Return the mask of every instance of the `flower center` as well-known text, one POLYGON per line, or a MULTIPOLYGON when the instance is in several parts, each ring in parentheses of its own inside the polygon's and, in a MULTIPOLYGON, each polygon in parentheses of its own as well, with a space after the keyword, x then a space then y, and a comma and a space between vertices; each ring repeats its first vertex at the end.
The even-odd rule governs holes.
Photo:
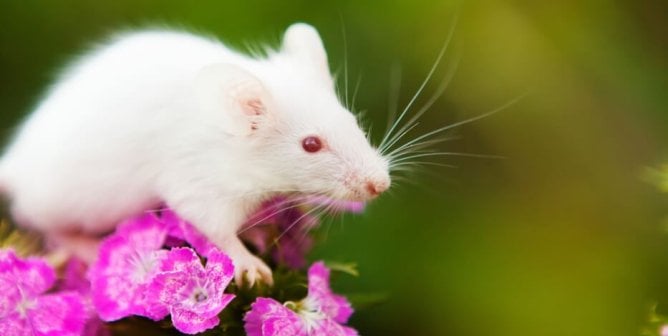
POLYGON ((319 322, 327 317, 321 310, 318 304, 314 300, 307 296, 305 299, 297 303, 293 303, 295 312, 299 315, 304 322, 307 330, 310 331, 317 327, 321 322, 319 322))
POLYGON ((194 295, 194 300, 199 303, 204 301, 208 299, 208 297, 206 293, 205 293, 201 290, 197 290, 194 295))
POLYGON ((144 254, 137 252, 131 257, 131 262, 134 267, 133 280, 137 282, 141 282, 145 281, 148 275, 152 272, 156 265, 156 260, 150 253, 144 254))
POLYGON ((27 314, 27 311, 35 307, 36 306, 36 302, 27 298, 23 298, 17 305, 16 309, 21 317, 25 318, 27 314))

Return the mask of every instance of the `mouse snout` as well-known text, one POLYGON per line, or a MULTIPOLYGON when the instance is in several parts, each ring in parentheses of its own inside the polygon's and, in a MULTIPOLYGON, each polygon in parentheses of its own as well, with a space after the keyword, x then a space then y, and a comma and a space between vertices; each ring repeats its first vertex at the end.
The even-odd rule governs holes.
POLYGON ((373 181, 367 181, 366 184, 366 189, 370 196, 377 196, 387 189, 387 185, 381 182, 373 181))
POLYGON ((389 177, 382 176, 380 177, 371 177, 366 179, 364 183, 364 187, 367 194, 369 198, 375 198, 388 189, 390 185, 390 181, 389 177))

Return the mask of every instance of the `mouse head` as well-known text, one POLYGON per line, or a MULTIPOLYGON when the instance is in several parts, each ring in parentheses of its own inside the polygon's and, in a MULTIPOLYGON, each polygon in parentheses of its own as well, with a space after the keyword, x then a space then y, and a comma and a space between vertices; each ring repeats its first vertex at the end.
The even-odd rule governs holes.
POLYGON ((374 198, 390 187, 388 162, 368 141, 355 116, 341 104, 337 96, 333 79, 329 71, 326 53, 317 31, 311 26, 299 23, 291 26, 285 33, 282 46, 279 50, 270 54, 267 59, 254 61, 245 68, 234 65, 216 65, 205 73, 219 83, 217 87, 223 86, 228 103, 225 113, 227 118, 227 132, 240 139, 247 151, 257 154, 252 157, 253 164, 248 173, 262 178, 264 187, 271 191, 296 191, 301 193, 322 195, 337 199, 364 201, 374 198))

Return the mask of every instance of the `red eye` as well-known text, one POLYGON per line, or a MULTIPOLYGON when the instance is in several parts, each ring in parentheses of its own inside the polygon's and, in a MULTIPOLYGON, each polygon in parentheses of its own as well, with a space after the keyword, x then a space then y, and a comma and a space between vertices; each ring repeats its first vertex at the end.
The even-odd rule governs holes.
POLYGON ((322 149, 322 142, 319 137, 313 136, 309 136, 305 138, 304 138, 302 142, 302 146, 304 150, 310 153, 314 153, 317 152, 322 149))

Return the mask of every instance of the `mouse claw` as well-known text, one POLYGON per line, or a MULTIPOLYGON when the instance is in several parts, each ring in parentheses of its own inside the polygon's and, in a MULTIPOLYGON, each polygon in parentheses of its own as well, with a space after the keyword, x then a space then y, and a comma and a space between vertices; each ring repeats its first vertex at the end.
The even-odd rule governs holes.
POLYGON ((258 270, 260 278, 263 282, 269 286, 273 286, 273 277, 271 269, 264 263, 263 262, 261 266, 258 270))
POLYGON ((245 274, 246 285, 250 288, 251 288, 255 285, 257 277, 257 275, 255 271, 247 270, 245 274))
POLYGON ((233 259, 235 263, 235 272, 234 279, 237 286, 250 288, 254 286, 256 282, 261 281, 269 286, 273 285, 272 271, 263 261, 249 253, 245 256, 234 258, 233 259))
POLYGON ((238 267, 235 267, 234 278, 234 283, 237 284, 237 287, 241 287, 242 282, 243 284, 244 272, 240 271, 238 267))

